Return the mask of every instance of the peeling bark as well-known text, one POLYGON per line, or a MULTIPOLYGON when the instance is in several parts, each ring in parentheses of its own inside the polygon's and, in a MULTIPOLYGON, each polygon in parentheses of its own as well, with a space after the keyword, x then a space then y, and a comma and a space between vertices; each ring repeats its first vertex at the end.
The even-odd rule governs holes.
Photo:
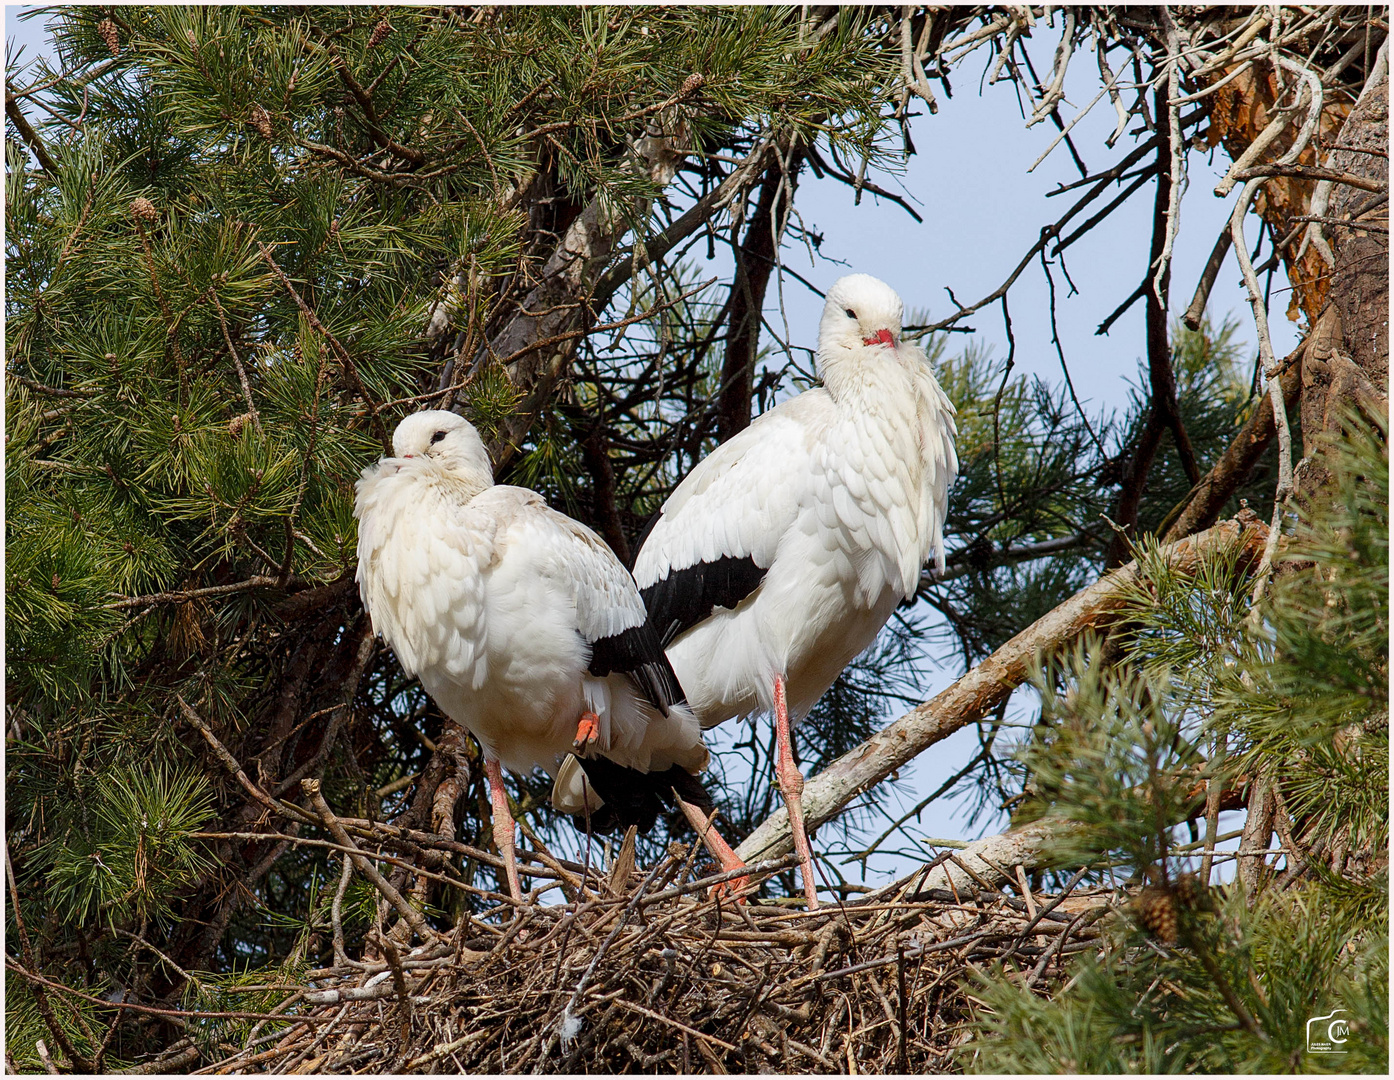
MULTIPOLYGON (((1298 497, 1307 503, 1320 497, 1330 478, 1318 448, 1322 439, 1338 436, 1344 419, 1352 410, 1378 421, 1388 416, 1389 336, 1388 313, 1389 267, 1389 234, 1363 230, 1354 225, 1332 227, 1334 262, 1330 297, 1322 316, 1326 331, 1314 342, 1304 363, 1300 409, 1305 461, 1297 476, 1298 497)), ((1330 200, 1330 215, 1388 225, 1388 149, 1388 41, 1381 48, 1371 77, 1350 114, 1327 164, 1334 170, 1380 183, 1387 190, 1382 200, 1348 184, 1336 184, 1330 200), (1374 203, 1370 212, 1361 213, 1361 208, 1374 203)))

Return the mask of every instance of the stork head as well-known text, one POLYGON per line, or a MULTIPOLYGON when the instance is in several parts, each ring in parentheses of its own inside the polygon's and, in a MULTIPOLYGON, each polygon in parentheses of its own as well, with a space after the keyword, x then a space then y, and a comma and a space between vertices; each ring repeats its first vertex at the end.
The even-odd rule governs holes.
POLYGON ((409 415, 399 423, 393 435, 393 450, 397 458, 417 461, 434 466, 440 470, 474 482, 482 489, 492 484, 492 469, 487 452, 475 428, 462 416, 446 410, 426 410, 409 415))
POLYGON ((899 343, 903 306, 901 299, 892 288, 878 279, 866 274, 854 274, 839 279, 828 293, 820 325, 818 348, 818 366, 825 379, 828 366, 839 361, 889 347, 894 351, 899 343))

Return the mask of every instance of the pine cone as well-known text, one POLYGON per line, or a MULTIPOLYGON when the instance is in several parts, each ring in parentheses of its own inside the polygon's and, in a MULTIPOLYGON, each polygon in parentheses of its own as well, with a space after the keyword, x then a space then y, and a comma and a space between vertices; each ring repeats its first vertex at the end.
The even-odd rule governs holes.
POLYGON ((704 85, 705 79, 703 75, 699 73, 693 73, 686 78, 681 89, 681 95, 685 97, 694 93, 704 85))
POLYGON ((113 56, 118 55, 120 48, 118 33, 115 23, 111 19, 107 18, 100 21, 97 25, 96 30, 107 46, 113 56))
POLYGON ((250 413, 244 413, 230 419, 228 426, 229 434, 234 438, 239 438, 246 425, 251 419, 250 413))
POLYGON ((1176 943, 1178 926, 1176 900, 1167 886, 1146 886, 1134 901, 1134 912, 1138 922, 1148 934, 1168 945, 1176 943))
POLYGON ((152 202, 144 197, 137 197, 130 202, 129 211, 138 222, 151 223, 158 219, 158 213, 152 202))
POLYGON ((264 139, 271 140, 273 132, 270 117, 266 110, 259 104, 252 105, 250 122, 264 139))
POLYGON ((368 41, 368 48, 375 48, 379 45, 393 32, 393 28, 389 22, 384 19, 375 26, 368 41))
POLYGON ((1201 881, 1196 874, 1180 874, 1175 883, 1175 897, 1184 909, 1193 911, 1202 910, 1210 910, 1212 906, 1209 890, 1201 881))

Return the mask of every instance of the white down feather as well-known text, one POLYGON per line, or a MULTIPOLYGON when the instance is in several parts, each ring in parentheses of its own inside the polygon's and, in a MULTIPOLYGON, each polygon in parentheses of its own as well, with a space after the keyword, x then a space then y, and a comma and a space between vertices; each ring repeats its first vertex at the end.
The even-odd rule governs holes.
POLYGON ((921 569, 931 557, 941 571, 944 565, 943 529, 950 487, 957 473, 955 409, 938 384, 921 349, 905 342, 865 344, 862 339, 884 328, 899 337, 902 304, 891 289, 865 274, 840 280, 830 292, 820 332, 818 362, 825 383, 769 410, 699 463, 666 501, 635 562, 634 577, 643 589, 695 564, 748 555, 767 572, 762 584, 733 610, 720 608, 670 643, 668 656, 704 728, 754 711, 771 709, 774 677, 781 673, 787 679, 790 716, 801 719, 853 658, 871 643, 897 603, 917 590, 921 569))
POLYGON ((590 676, 588 643, 642 624, 647 617, 633 580, 602 540, 586 527, 548 508, 539 495, 525 489, 493 485, 483 470, 422 455, 403 456, 399 453, 364 470, 357 486, 359 587, 374 627, 447 715, 470 730, 489 754, 514 771, 526 773, 539 767, 554 776, 571 748, 580 714, 589 707, 601 720, 596 750, 619 764, 644 771, 680 765, 694 774, 706 766, 707 755, 695 717, 686 706, 672 706, 666 717, 640 694, 627 675, 590 676))

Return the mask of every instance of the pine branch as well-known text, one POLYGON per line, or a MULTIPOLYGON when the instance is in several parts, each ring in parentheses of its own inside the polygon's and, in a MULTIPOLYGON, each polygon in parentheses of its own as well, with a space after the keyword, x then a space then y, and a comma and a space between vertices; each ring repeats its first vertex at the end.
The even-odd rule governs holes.
MULTIPOLYGON (((1273 410, 1261 405, 1253 413, 1220 459, 1188 494, 1181 504, 1171 511, 1158 530, 1166 544, 1173 542, 1211 524, 1225 503, 1243 483, 1276 437, 1273 410)), ((1285 407, 1291 409, 1301 390, 1302 359, 1310 343, 1323 337, 1323 327, 1331 321, 1325 316, 1283 363, 1280 377, 1285 407)))
POLYGON ((34 154, 43 170, 51 177, 57 178, 57 167, 49 153, 45 144, 19 108, 17 98, 8 79, 6 83, 5 106, 6 113, 19 132, 24 141, 34 154))

